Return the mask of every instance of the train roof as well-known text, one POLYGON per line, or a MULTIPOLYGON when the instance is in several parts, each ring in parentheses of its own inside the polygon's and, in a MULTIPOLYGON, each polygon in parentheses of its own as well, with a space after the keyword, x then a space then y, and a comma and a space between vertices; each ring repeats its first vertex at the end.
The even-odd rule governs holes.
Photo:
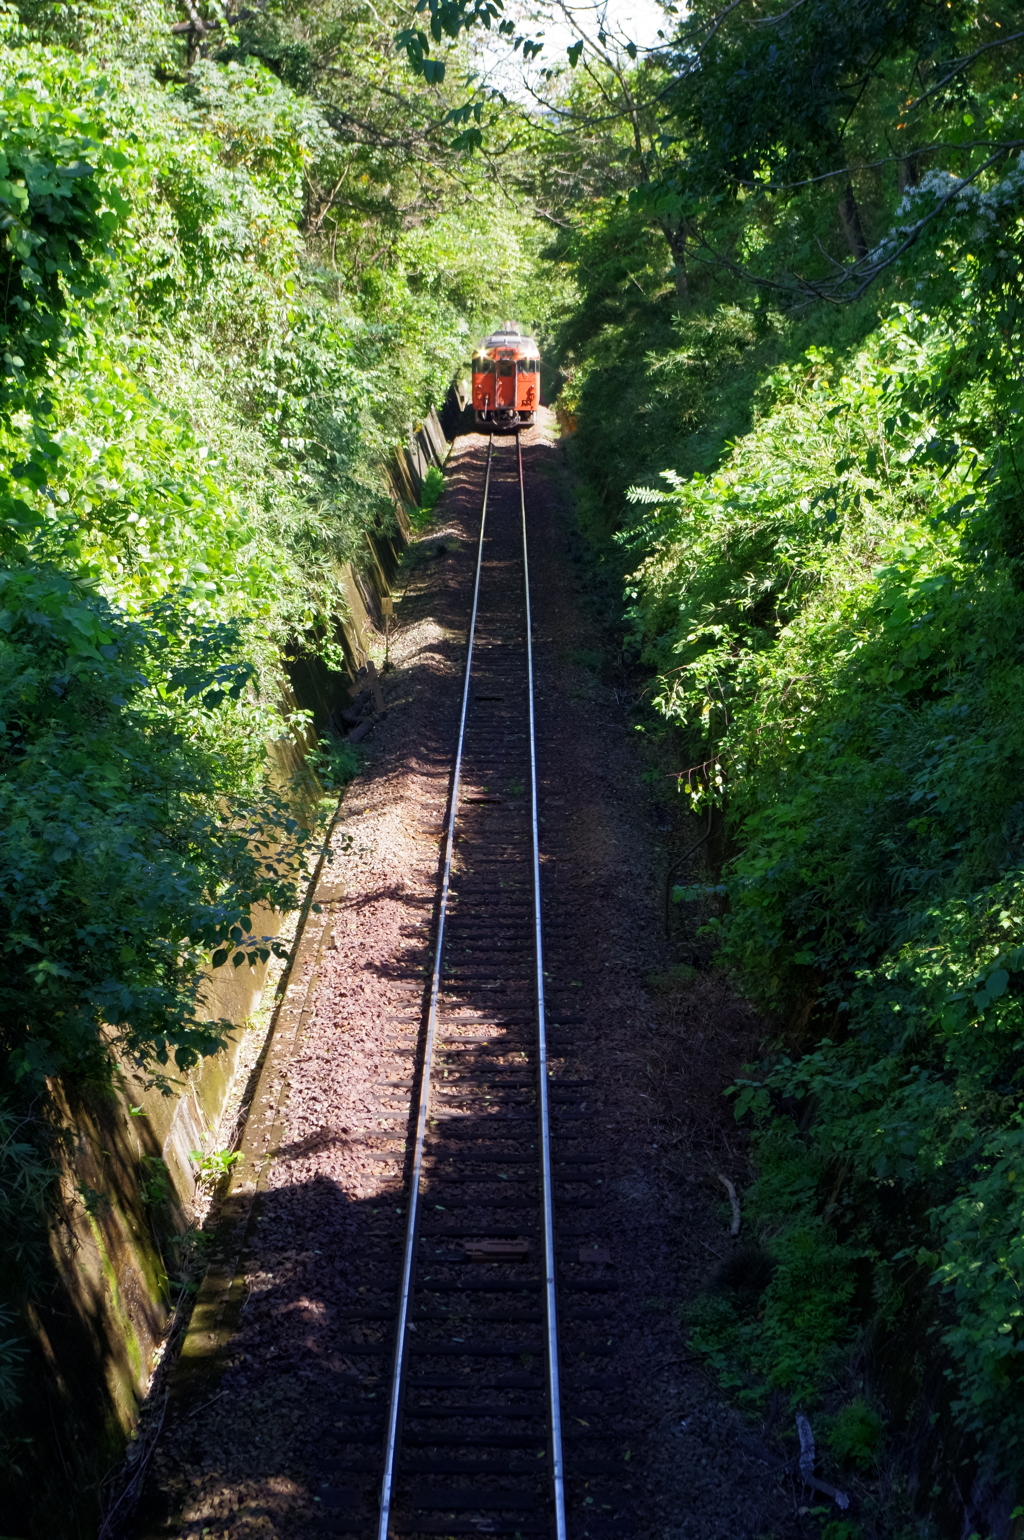
POLYGON ((539 357, 539 350, 535 339, 528 335, 520 333, 516 326, 506 323, 503 327, 483 339, 476 350, 477 355, 488 354, 498 350, 508 350, 525 357, 539 357))

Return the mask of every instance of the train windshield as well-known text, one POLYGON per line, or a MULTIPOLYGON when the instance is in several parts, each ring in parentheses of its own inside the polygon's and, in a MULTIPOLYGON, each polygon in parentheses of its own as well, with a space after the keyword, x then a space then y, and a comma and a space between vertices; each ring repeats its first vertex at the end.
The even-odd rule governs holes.
POLYGON ((493 374, 496 370, 495 361, 485 356, 475 358, 473 362, 473 369, 474 373, 487 374, 493 374))
POLYGON ((515 370, 515 365, 513 361, 509 360, 502 360, 499 365, 498 371, 500 376, 504 377, 508 377, 512 376, 515 370))

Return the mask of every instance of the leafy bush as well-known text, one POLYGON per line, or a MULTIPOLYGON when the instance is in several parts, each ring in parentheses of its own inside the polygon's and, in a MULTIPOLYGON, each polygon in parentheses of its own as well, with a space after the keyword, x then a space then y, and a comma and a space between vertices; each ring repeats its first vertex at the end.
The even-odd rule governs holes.
MULTIPOLYGON (((31 1112, 19 1115, 6 1100, 0 1107, 0 1278, 5 1294, 15 1294, 37 1280, 45 1249, 39 1221, 54 1187, 54 1169, 47 1155, 47 1130, 31 1112)), ((12 1347, 7 1357, 9 1375, 15 1375, 20 1356, 12 1347)))
MULTIPOLYGON (((0 1337, 0 1410, 9 1411, 16 1406, 20 1398, 17 1386, 19 1373, 23 1366, 26 1350, 18 1335, 0 1337)), ((0 1307, 0 1333, 6 1333, 15 1326, 15 1318, 13 1312, 0 1307)))
MULTIPOLYGON (((68 101, 49 77, 44 54, 26 50, 6 53, 0 100, 0 211, 4 238, 0 253, 0 333, 7 401, 26 402, 25 383, 39 378, 63 339, 71 299, 79 304, 105 287, 103 268, 97 261, 128 208, 113 178, 96 174, 120 169, 128 162, 119 145, 99 142, 88 107, 102 91, 94 76, 84 104, 68 101)), ((11 27, 11 16, 6 6, 0 14, 0 34, 11 27)))
MULTIPOLYGON (((7 157, 4 342, 9 354, 7 409, 0 413, 0 446, 9 475, 0 521, 6 559, 0 644, 6 844, 0 881, 7 913, 3 1043, 9 1072, 27 1083, 53 1073, 102 1079, 117 1052, 157 1069, 186 1067, 221 1043, 221 1027, 203 1017, 203 968, 266 954, 251 926, 254 904, 294 905, 305 833, 267 780, 266 743, 291 731, 281 712, 282 652, 297 645, 337 667, 338 563, 364 552, 367 530, 388 530, 392 515, 379 464, 392 434, 401 433, 411 406, 443 388, 478 307, 495 299, 478 277, 479 249, 440 208, 429 232, 410 230, 405 256, 382 269, 382 285, 405 296, 384 325, 328 277, 299 232, 309 180, 345 153, 323 110, 250 57, 196 60, 184 83, 162 84, 125 53, 132 16, 38 6, 23 13, 46 47, 7 16, 0 145, 7 157), (66 46, 104 31, 105 75, 66 46)), ((482 203, 471 216, 475 241, 498 240, 510 285, 526 282, 522 236, 482 203)), ((339 787, 358 767, 349 749, 330 753, 331 784, 339 787)), ((145 10, 142 38, 158 56, 159 18, 145 10)))
POLYGON ((311 764, 325 790, 332 792, 339 792, 360 773, 363 765, 363 756, 357 746, 334 738, 321 739, 316 754, 311 757, 311 764))
POLYGON ((424 480, 421 496, 421 512, 426 513, 431 512, 439 500, 444 490, 444 474, 438 467, 431 465, 427 470, 424 480))
POLYGON ((243 1157, 240 1151, 223 1150, 205 1153, 197 1150, 190 1151, 190 1157, 196 1168, 199 1180, 213 1187, 230 1171, 232 1166, 243 1157))
POLYGON ((883 1429, 882 1420, 862 1399, 858 1398, 843 1408, 834 1420, 828 1439, 831 1449, 840 1461, 865 1472, 871 1470, 877 1462, 883 1429))
MULTIPOLYGON (((776 376, 774 407, 714 476, 671 482, 667 497, 638 492, 639 503, 662 510, 638 532, 649 554, 639 575, 641 617, 662 672, 661 710, 686 725, 698 759, 719 769, 690 783, 694 803, 724 797, 744 841, 725 878, 732 908, 720 925, 726 956, 766 1007, 794 1014, 807 1001, 818 1015, 817 1041, 742 1088, 737 1109, 760 1117, 758 1206, 767 1219, 786 1221, 772 1248, 807 1247, 813 1234, 843 1237, 826 1291, 841 1301, 853 1292, 857 1256, 870 1260, 877 1282, 859 1323, 880 1312, 884 1278, 915 1257, 957 1309, 941 1333, 956 1366, 958 1417, 971 1429, 1016 1428, 1018 1392, 1013 1173, 1017 1167, 1020 1009, 1014 986, 1021 920, 1016 851, 1020 717, 1009 705, 1018 694, 1019 600, 1005 563, 977 561, 978 545, 994 538, 990 512, 999 502, 996 462, 975 424, 938 425, 921 406, 922 382, 950 368, 951 339, 928 319, 897 312, 870 347, 837 369, 813 354, 795 387, 776 376), (780 1107, 804 1104, 812 1115, 801 1131, 780 1107)), ((816 1341, 801 1287, 787 1292, 783 1265, 747 1356, 765 1383, 792 1384, 807 1398, 826 1381, 856 1322, 837 1309, 816 1341)))
MULTIPOLYGON (((889 9, 842 160, 863 165, 847 192, 870 226, 866 253, 843 268, 835 191, 772 182, 780 166, 810 174, 838 139, 805 137, 806 111, 833 113, 823 97, 779 116, 777 81, 764 59, 776 49, 790 94, 818 56, 820 39, 862 24, 827 1, 772 16, 759 36, 723 27, 702 68, 677 81, 680 99, 728 122, 677 167, 681 200, 701 176, 717 202, 687 205, 689 250, 706 266, 681 299, 665 221, 653 217, 667 180, 570 217, 552 250, 579 273, 584 303, 563 327, 564 409, 574 417, 589 529, 625 568, 630 642, 671 741, 688 809, 721 808, 715 883, 676 896, 708 899, 719 959, 773 1023, 763 1060, 735 1087, 737 1115, 751 1122, 758 1175, 743 1209, 776 1267, 755 1308, 741 1292, 715 1290, 697 1304, 690 1330, 741 1398, 760 1405, 774 1392, 828 1414, 867 1378, 869 1400, 929 1429, 945 1469, 971 1459, 1019 1485, 1023 1468, 1020 1204, 1024 942, 1022 512, 1022 169, 1015 140, 983 164, 971 128, 1017 136, 1019 56, 1006 54, 972 85, 970 111, 940 92, 923 97, 942 124, 926 167, 888 161, 896 132, 878 83, 916 28, 935 21, 919 7, 900 33, 889 9), (825 266, 862 276, 904 248, 899 264, 847 311, 793 303, 808 272, 834 298, 825 266), (737 118, 734 91, 760 105, 737 118)), ((854 1409, 840 1415, 837 1455, 869 1469, 870 1421, 854 1409)), ((968 6, 939 21, 955 30, 978 14, 968 6)))
POLYGON ((85 587, 54 571, 34 566, 0 572, 0 697, 4 720, 0 798, 7 835, 0 864, 0 888, 7 917, 1 994, 5 1059, 16 1080, 69 1073, 79 1080, 102 1079, 112 1046, 138 1063, 185 1068, 220 1044, 219 1027, 202 1012, 202 979, 211 953, 243 960, 268 955, 270 945, 252 934, 252 907, 261 901, 286 910, 296 904, 302 832, 286 806, 262 786, 264 712, 246 695, 253 668, 241 653, 242 633, 236 625, 196 628, 186 613, 164 604, 157 612, 163 628, 127 620, 85 587))
POLYGON ((791 1228, 772 1245, 773 1268, 765 1289, 756 1293, 736 1287, 703 1295, 686 1311, 692 1345, 713 1363, 724 1383, 734 1388, 740 1401, 763 1410, 774 1393, 782 1392, 793 1409, 818 1404, 824 1380, 843 1365, 846 1348, 854 1341, 858 1322, 853 1308, 855 1252, 838 1244, 833 1233, 819 1224, 809 1223, 804 1229, 791 1228))
POLYGON ((419 506, 408 510, 411 524, 414 530, 421 531, 429 524, 435 507, 444 490, 444 476, 442 471, 432 464, 427 470, 421 491, 421 502, 419 506))

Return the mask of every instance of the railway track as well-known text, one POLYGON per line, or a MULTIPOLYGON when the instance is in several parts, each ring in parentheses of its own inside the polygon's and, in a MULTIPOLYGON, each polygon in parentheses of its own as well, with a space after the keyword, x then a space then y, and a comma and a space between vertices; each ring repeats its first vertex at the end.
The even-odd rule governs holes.
POLYGON ((575 1063, 584 1022, 545 1001, 545 942, 557 952, 557 936, 543 903, 539 831, 544 745, 538 738, 534 695, 526 494, 519 438, 487 450, 473 598, 425 996, 394 1017, 393 1073, 379 1086, 380 1138, 408 1137, 403 1177, 383 1238, 401 1242, 398 1280, 369 1267, 364 1308, 347 1311, 336 1355, 353 1366, 322 1445, 321 1531, 360 1539, 468 1534, 549 1535, 554 1540, 623 1540, 633 1532, 617 1403, 623 1387, 614 1372, 616 1284, 600 1229, 599 1191, 609 1172, 591 1136, 593 1091, 575 1063))

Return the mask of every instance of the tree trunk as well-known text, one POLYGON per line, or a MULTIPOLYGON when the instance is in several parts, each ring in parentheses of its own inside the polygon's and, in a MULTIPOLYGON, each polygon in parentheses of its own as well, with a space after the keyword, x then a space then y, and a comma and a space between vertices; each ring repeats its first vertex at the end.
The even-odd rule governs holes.
POLYGON ((852 184, 848 183, 844 193, 838 204, 839 214, 850 250, 855 260, 860 260, 867 255, 868 247, 861 223, 858 206, 853 191, 852 184))
POLYGON ((915 153, 902 158, 898 162, 898 190, 901 197, 909 188, 918 186, 921 179, 920 157, 915 153))

